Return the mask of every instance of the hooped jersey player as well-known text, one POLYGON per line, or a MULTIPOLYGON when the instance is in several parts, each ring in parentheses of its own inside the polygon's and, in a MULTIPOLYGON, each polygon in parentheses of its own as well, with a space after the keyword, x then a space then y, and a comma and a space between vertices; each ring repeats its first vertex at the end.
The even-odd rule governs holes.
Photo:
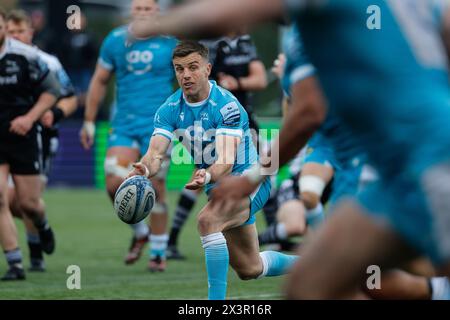
POLYGON ((48 66, 42 59, 34 48, 13 39, 6 38, 4 48, 0 55, 0 135, 2 142, 0 145, 0 163, 8 163, 12 174, 38 174, 42 166, 38 154, 38 147, 37 124, 35 123, 29 132, 23 137, 9 132, 10 122, 17 117, 26 114, 34 105, 38 96, 44 92, 48 92, 59 98, 61 90, 60 86, 53 73, 49 70, 48 66))

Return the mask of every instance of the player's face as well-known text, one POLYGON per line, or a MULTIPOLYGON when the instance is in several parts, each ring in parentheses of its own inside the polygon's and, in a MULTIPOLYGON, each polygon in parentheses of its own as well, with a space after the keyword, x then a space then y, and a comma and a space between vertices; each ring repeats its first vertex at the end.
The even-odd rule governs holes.
POLYGON ((0 47, 2 47, 5 40, 6 32, 6 24, 4 19, 0 16, 0 47))
POLYGON ((7 32, 8 36, 13 38, 26 44, 27 44, 31 45, 33 36, 33 31, 31 27, 27 22, 23 21, 19 23, 15 23, 14 21, 8 21, 7 24, 7 32))
POLYGON ((133 0, 131 8, 131 15, 133 19, 136 19, 148 17, 153 15, 158 12, 159 8, 159 7, 155 0, 133 0))
POLYGON ((211 70, 211 64, 198 53, 192 53, 185 57, 178 57, 173 60, 174 67, 179 86, 182 88, 183 92, 186 96, 204 96, 204 90, 209 91, 208 77, 209 77, 211 70))

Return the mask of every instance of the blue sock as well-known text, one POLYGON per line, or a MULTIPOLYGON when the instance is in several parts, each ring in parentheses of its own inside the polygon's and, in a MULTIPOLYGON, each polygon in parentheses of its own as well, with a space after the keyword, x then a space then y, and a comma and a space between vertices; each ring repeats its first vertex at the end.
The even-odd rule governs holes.
POLYGON ((292 265, 296 262, 299 256, 289 255, 285 254, 275 251, 265 251, 260 253, 260 255, 263 265, 263 271, 259 278, 267 276, 277 276, 282 275, 287 273, 292 265))
POLYGON ((229 255, 226 240, 221 232, 220 232, 201 237, 202 245, 205 251, 206 268, 208 279, 208 300, 224 300, 226 296, 227 286, 227 277, 229 261, 229 255))
POLYGON ((166 252, 168 239, 168 235, 167 234, 157 235, 151 234, 149 238, 150 242, 150 259, 154 259, 158 256, 163 260, 167 259, 166 258, 166 252))

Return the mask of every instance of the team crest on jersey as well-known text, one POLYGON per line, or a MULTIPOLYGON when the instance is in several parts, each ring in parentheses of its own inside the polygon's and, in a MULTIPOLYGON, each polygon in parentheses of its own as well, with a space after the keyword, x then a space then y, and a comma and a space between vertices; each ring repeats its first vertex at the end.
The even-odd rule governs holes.
POLYGON ((206 112, 202 112, 204 113, 201 113, 201 120, 204 121, 208 121, 209 119, 208 114, 206 112))

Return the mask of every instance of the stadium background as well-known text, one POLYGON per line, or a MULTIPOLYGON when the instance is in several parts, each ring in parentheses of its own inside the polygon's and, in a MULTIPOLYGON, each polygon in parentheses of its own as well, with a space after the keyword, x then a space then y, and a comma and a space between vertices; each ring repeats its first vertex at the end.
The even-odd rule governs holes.
MULTIPOLYGON (((62 62, 77 89, 79 95, 85 95, 89 79, 93 72, 99 46, 104 38, 111 29, 126 22, 128 17, 130 0, 4 0, 6 8, 21 8, 32 14, 43 14, 46 20, 44 28, 35 35, 36 42, 42 49, 57 56, 62 62), (71 41, 77 41, 66 27, 66 21, 69 16, 65 9, 71 5, 78 5, 87 19, 87 26, 84 32, 90 37, 92 44, 96 50, 91 50, 81 70, 73 68, 79 58, 70 56, 83 52, 76 49, 72 52, 62 46, 71 41), (82 79, 81 83, 76 79, 82 79)), ((93 187, 103 190, 104 184, 103 163, 106 150, 106 142, 109 126, 108 119, 113 102, 114 88, 114 81, 110 81, 107 97, 103 103, 98 118, 95 147, 89 151, 83 150, 78 139, 78 133, 81 126, 84 107, 82 103, 75 114, 61 124, 60 137, 60 148, 53 164, 49 179, 49 187, 93 187)), ((254 95, 256 113, 263 129, 277 129, 280 125, 280 92, 279 85, 272 74, 268 73, 269 85, 267 89, 254 95)), ((279 29, 274 25, 268 24, 253 30, 251 34, 258 50, 258 54, 268 70, 277 56, 279 45, 279 29)), ((189 178, 192 171, 192 165, 172 165, 168 176, 168 190, 180 190, 189 178)), ((167 0, 159 0, 163 7, 181 1, 167 0)), ((286 170, 282 170, 278 181, 286 176, 286 170)))
MULTIPOLYGON (((172 261, 164 274, 151 274, 146 270, 147 256, 131 267, 123 265, 123 258, 131 235, 130 230, 113 215, 111 205, 104 189, 103 163, 109 126, 108 118, 113 102, 114 86, 111 80, 108 92, 97 119, 96 141, 93 150, 84 151, 79 142, 79 133, 85 107, 81 104, 75 114, 61 123, 59 152, 54 160, 49 180, 49 186, 44 195, 48 215, 57 236, 57 248, 54 255, 46 256, 47 272, 42 274, 28 272, 26 282, 0 283, 0 299, 204 299, 206 295, 206 278, 204 259, 193 216, 189 220, 180 237, 180 248, 189 258, 184 262, 172 261), (66 271, 69 264, 81 267, 81 290, 67 290, 66 282, 69 276, 66 271)), ((101 41, 111 29, 127 21, 130 0, 1 0, 1 5, 6 9, 21 8, 32 14, 34 19, 45 18, 45 27, 35 35, 35 40, 45 50, 58 56, 69 74, 81 98, 86 92, 88 83, 92 75, 101 41), (77 40, 84 39, 80 33, 73 34, 66 27, 67 14, 66 10, 69 5, 78 5, 87 19, 87 28, 81 32, 98 48, 86 57, 80 57, 80 47, 71 48, 67 43, 76 44, 77 40)), ((272 278, 261 281, 242 282, 231 269, 229 275, 229 297, 240 299, 278 299, 283 278, 272 278)), ((268 72, 270 85, 264 92, 255 94, 255 109, 262 128, 271 129, 279 128, 281 111, 280 106, 281 94, 279 86, 273 75, 268 72)), ((268 71, 278 53, 280 29, 270 23, 252 31, 251 35, 258 49, 258 53, 268 71)), ((180 191, 191 175, 192 165, 171 165, 168 179, 168 201, 170 214, 173 214, 180 191)), ((29 265, 27 248, 23 224, 16 220, 19 235, 20 247, 24 250, 25 266, 29 265)), ((195 215, 207 199, 202 195, 193 211, 195 215)), ((280 171, 278 182, 287 175, 287 169, 280 171)), ((257 222, 259 230, 265 227, 262 216, 257 222)), ((0 258, 0 271, 6 270, 6 262, 0 258)), ((159 0, 163 4, 171 1, 159 0)))

